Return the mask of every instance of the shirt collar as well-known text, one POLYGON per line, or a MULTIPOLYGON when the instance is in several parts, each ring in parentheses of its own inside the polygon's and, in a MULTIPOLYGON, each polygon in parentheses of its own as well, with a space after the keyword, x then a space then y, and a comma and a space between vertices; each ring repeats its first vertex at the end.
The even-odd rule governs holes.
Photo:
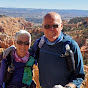
POLYGON ((63 33, 61 32, 59 37, 53 42, 51 42, 46 38, 45 37, 45 42, 49 45, 53 45, 57 43, 62 41, 63 37, 63 33))

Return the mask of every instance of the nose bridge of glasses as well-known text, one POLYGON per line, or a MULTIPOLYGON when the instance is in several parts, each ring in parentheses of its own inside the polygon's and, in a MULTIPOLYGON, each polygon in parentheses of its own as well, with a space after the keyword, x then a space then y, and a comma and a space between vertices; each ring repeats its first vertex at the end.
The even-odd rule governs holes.
POLYGON ((53 25, 50 25, 50 28, 54 28, 53 25))
POLYGON ((44 25, 44 28, 47 29, 53 29, 58 28, 59 25, 58 24, 55 24, 51 25, 44 25))
POLYGON ((53 29, 54 28, 53 25, 49 25, 48 27, 49 29, 53 29))
POLYGON ((54 30, 54 28, 52 24, 50 27, 50 30, 54 30))

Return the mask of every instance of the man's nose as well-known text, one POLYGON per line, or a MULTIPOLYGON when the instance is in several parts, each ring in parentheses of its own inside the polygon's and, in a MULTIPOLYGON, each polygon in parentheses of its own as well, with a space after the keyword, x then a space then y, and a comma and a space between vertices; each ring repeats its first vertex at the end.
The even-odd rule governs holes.
POLYGON ((54 27, 52 26, 51 25, 50 30, 54 30, 54 27))

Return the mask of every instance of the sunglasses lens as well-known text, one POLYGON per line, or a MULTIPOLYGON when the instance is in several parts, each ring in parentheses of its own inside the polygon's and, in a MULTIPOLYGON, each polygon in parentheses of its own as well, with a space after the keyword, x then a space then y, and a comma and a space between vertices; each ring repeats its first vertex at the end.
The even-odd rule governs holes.
POLYGON ((57 23, 56 25, 53 25, 53 28, 58 28, 58 27, 57 23))
POLYGON ((29 45, 30 43, 25 41, 24 44, 25 45, 29 45))
POLYGON ((25 42, 21 41, 17 41, 17 44, 20 45, 24 44, 25 45, 29 45, 30 43, 26 41, 25 42))
POLYGON ((50 25, 44 25, 45 30, 46 29, 49 29, 50 27, 50 25))
POLYGON ((17 41, 17 45, 18 44, 20 45, 24 43, 21 41, 17 41))

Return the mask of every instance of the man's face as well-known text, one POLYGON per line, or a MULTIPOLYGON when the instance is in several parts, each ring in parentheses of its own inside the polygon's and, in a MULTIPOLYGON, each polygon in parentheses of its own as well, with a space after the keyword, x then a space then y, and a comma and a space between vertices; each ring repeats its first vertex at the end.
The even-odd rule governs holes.
POLYGON ((44 33, 44 34, 49 41, 52 42, 56 40, 59 36, 61 32, 62 28, 63 27, 61 22, 58 17, 54 16, 56 17, 46 17, 43 21, 43 25, 42 25, 44 33))

